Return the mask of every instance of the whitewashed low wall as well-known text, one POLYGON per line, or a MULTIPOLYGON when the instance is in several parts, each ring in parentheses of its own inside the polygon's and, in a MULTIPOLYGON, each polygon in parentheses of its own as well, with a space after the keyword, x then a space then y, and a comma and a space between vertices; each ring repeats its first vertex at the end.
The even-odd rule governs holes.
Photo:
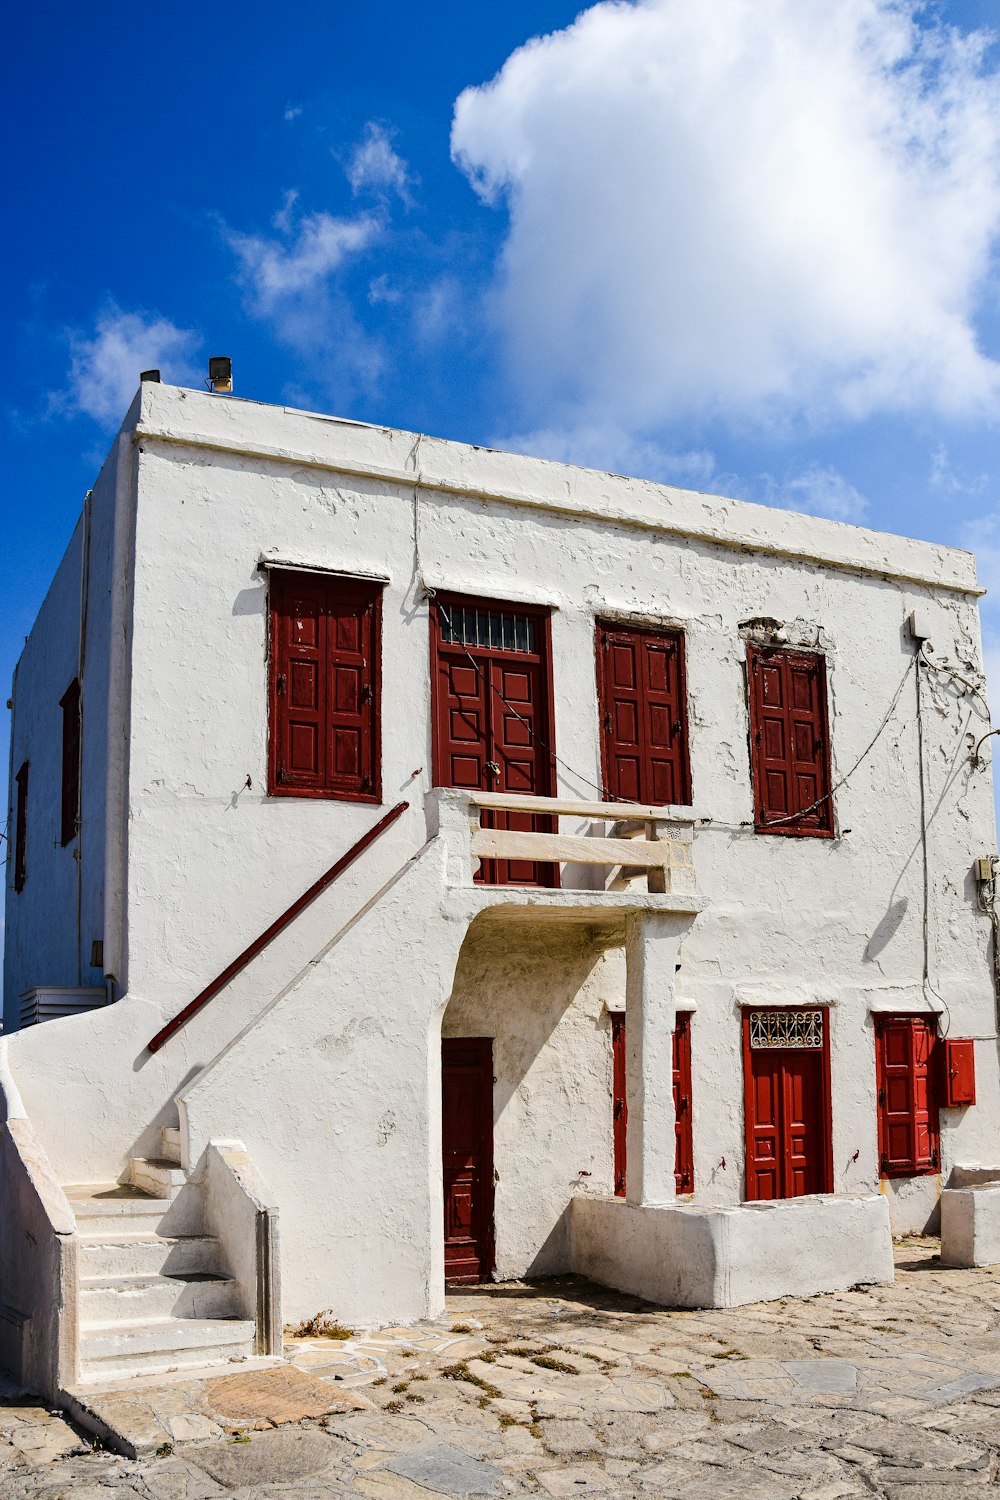
POLYGON ((810 1197, 724 1209, 701 1209, 689 1206, 638 1208, 616 1198, 576 1197, 572 1209, 571 1234, 574 1270, 596 1281, 670 1307, 725 1307, 847 1289, 856 1284, 890 1284, 893 1279, 892 1247, 887 1204, 881 1195, 858 1198, 810 1197))
POLYGON ((992 1180, 966 1187, 944 1189, 941 1199, 941 1259, 944 1264, 962 1267, 1000 1265, 1000 1180, 992 1180))
POLYGON ((241 1142, 212 1142, 205 1155, 203 1181, 205 1210, 209 1230, 220 1238, 227 1267, 238 1283, 243 1316, 254 1320, 256 1327, 256 1353, 269 1355, 282 1353, 283 1337, 278 1218, 275 1197, 254 1168, 241 1142))

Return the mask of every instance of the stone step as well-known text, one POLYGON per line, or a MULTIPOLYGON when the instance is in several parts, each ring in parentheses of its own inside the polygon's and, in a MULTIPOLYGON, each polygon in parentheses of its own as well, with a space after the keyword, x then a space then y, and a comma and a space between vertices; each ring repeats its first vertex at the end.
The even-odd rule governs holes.
POLYGON ((81 1382, 106 1379, 109 1375, 171 1370, 183 1365, 217 1364, 252 1357, 254 1342, 254 1325, 252 1321, 239 1319, 169 1318, 107 1325, 82 1325, 80 1342, 81 1382))
POLYGON ((222 1274, 221 1248, 217 1237, 203 1234, 163 1236, 152 1233, 106 1233, 80 1235, 79 1244, 81 1277, 108 1277, 130 1275, 182 1275, 196 1272, 222 1274))
POLYGON ((179 1127, 161 1127, 161 1159, 179 1164, 182 1160, 181 1149, 181 1139, 179 1127))
POLYGON ((157 1198, 172 1198, 186 1183, 186 1175, 183 1170, 175 1161, 165 1158, 133 1158, 130 1170, 131 1182, 134 1187, 157 1198))
POLYGON ((120 1320, 128 1323, 173 1318, 223 1319, 239 1316, 241 1311, 238 1285, 232 1277, 200 1272, 186 1274, 85 1276, 80 1281, 80 1316, 83 1324, 109 1324, 120 1320))
POLYGON ((130 1186, 91 1184, 66 1187, 65 1191, 73 1209, 78 1229, 81 1234, 155 1232, 172 1203, 168 1197, 153 1197, 130 1186))

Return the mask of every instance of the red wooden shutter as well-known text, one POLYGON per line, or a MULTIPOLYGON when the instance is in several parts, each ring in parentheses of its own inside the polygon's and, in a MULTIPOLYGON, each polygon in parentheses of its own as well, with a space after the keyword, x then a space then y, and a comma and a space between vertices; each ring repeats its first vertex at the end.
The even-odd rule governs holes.
POLYGON ((676 1021, 673 1039, 673 1092, 675 1115, 675 1184, 677 1194, 691 1193, 694 1189, 693 1164, 693 1151, 691 1061, 691 1013, 679 1012, 676 1016, 676 1021))
POLYGON ((613 1013, 611 1019, 612 1025, 613 1073, 613 1140, 614 1192, 616 1196, 624 1197, 626 1193, 626 1142, 627 1138, 626 1049, 625 1013, 613 1013))
POLYGON ((833 833, 833 810, 830 795, 830 752, 828 727, 825 658, 817 654, 748 645, 750 719, 756 831, 827 836, 833 833))
POLYGON ((657 805, 690 805, 691 796, 683 635, 679 632, 663 632, 621 628, 608 624, 598 625, 599 678, 602 720, 602 747, 606 795, 611 797, 657 805))
POLYGON ((64 847, 75 838, 79 824, 80 800, 80 765, 81 743, 80 686, 78 679, 73 680, 60 702, 63 714, 62 725, 61 812, 61 843, 64 847))
POLYGON ((378 708, 380 589, 362 581, 288 570, 271 574, 272 666, 271 693, 271 793, 379 801, 379 735, 378 708))
POLYGON ((13 885, 15 892, 19 892, 24 888, 26 876, 27 808, 29 763, 25 761, 15 777, 16 793, 14 861, 13 876, 13 885))
POLYGON ((917 1175, 937 1170, 939 1159, 938 1105, 934 1086, 935 1076, 936 1022, 931 1018, 920 1016, 887 1016, 877 1018, 876 1031, 880 1171, 883 1176, 917 1175))

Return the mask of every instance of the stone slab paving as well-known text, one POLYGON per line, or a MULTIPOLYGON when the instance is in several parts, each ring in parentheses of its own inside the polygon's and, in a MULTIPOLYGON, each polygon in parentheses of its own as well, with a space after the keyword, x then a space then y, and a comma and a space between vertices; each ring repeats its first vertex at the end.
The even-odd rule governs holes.
POLYGON ((984 1500, 1000 1493, 1000 1270, 943 1270, 934 1240, 913 1240, 898 1246, 896 1286, 732 1310, 695 1312, 662 1310, 574 1278, 462 1290, 449 1296, 447 1316, 438 1322, 350 1337, 290 1338, 287 1366, 146 1380, 87 1398, 97 1415, 138 1458, 101 1450, 62 1416, 11 1390, 0 1391, 0 1500, 185 1500, 358 1497, 374 1500, 431 1500, 436 1497, 650 1497, 654 1500, 848 1500, 855 1496, 900 1500, 984 1500))

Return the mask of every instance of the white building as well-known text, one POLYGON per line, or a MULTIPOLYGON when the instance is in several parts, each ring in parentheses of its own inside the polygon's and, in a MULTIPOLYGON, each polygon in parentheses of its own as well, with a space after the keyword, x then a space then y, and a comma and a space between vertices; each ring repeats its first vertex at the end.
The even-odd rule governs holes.
POLYGON ((348 1325, 417 1319, 441 1310, 446 1279, 576 1271, 668 1303, 722 1305, 891 1278, 890 1231, 933 1224, 943 1179, 1000 1162, 1000 1106, 988 882, 975 875, 994 838, 991 771, 974 753, 985 719, 974 559, 967 554, 817 519, 386 429, 144 383, 96 485, 22 655, 14 683, 0 1162, 0 1357, 49 1393, 110 1374, 278 1350, 281 1323, 327 1309, 348 1325), (267 930, 337 861, 341 872, 271 936, 267 930))

